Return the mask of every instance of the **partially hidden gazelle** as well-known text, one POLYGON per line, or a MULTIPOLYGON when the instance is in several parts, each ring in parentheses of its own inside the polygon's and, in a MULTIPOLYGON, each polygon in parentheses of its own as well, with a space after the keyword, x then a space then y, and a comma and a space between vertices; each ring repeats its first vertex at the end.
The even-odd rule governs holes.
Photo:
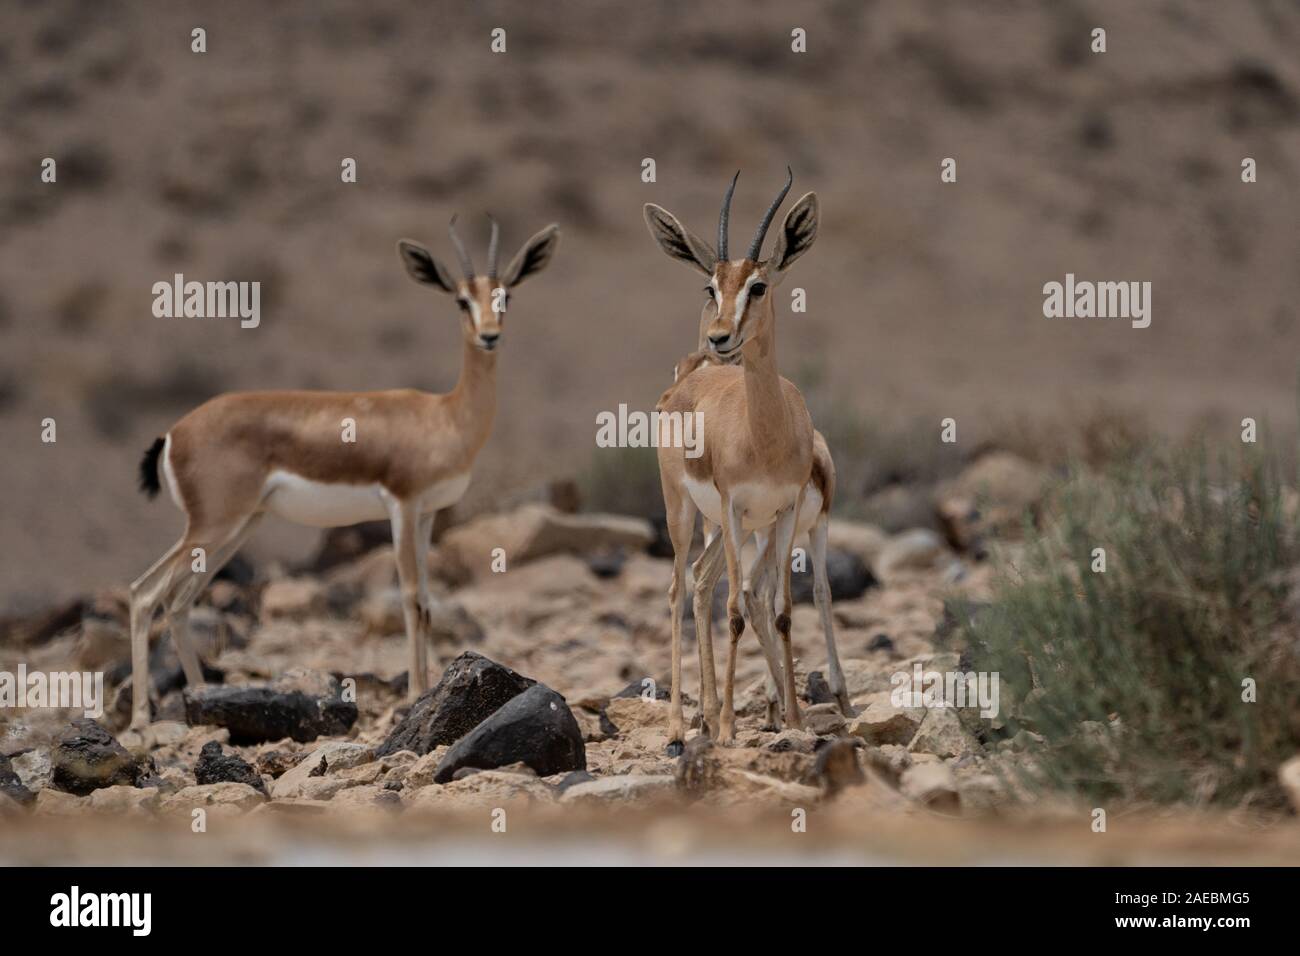
MULTIPOLYGON (((814 431, 804 400, 796 387, 777 373, 774 289, 784 279, 790 266, 811 247, 818 229, 817 195, 808 192, 787 212, 770 259, 760 259, 766 232, 792 184, 792 174, 765 214, 744 258, 731 260, 728 251, 728 219, 736 177, 724 197, 719 223, 717 250, 685 228, 670 212, 651 202, 643 209, 650 232, 667 256, 689 264, 708 279, 702 320, 709 349, 725 360, 741 355, 741 366, 706 366, 697 369, 663 397, 661 412, 703 413, 704 438, 702 455, 687 459, 683 449, 661 439, 658 454, 668 529, 675 553, 670 598, 672 621, 672 662, 668 752, 675 755, 683 750, 684 728, 681 694, 681 652, 686 564, 697 511, 721 530, 729 586, 728 611, 730 642, 723 699, 719 705, 711 643, 698 640, 705 728, 724 743, 734 738, 734 675, 737 647, 754 594, 743 589, 741 549, 750 532, 771 533, 779 580, 774 623, 783 646, 784 720, 788 727, 800 727, 790 636, 790 554, 805 487, 812 478, 814 431)), ((767 543, 763 537, 751 579, 759 571, 767 543)))
POLYGON ((530 238, 499 276, 497 266, 499 228, 493 220, 487 274, 479 276, 456 233, 454 216, 449 230, 464 276, 459 280, 420 243, 399 240, 399 254, 412 279, 454 296, 461 313, 462 363, 458 384, 446 395, 406 389, 371 392, 277 391, 230 393, 216 397, 186 415, 152 445, 141 463, 141 488, 152 498, 164 484, 187 518, 183 535, 130 589, 133 700, 132 727, 150 722, 148 636, 153 610, 163 606, 189 686, 202 686, 202 670, 187 630, 190 609, 200 593, 269 512, 310 527, 332 527, 385 518, 391 522, 409 650, 409 694, 413 699, 429 687, 426 643, 430 633, 427 549, 435 513, 456 503, 469 487, 473 462, 489 436, 496 408, 496 354, 510 289, 548 265, 558 244, 558 226, 552 224, 530 238))

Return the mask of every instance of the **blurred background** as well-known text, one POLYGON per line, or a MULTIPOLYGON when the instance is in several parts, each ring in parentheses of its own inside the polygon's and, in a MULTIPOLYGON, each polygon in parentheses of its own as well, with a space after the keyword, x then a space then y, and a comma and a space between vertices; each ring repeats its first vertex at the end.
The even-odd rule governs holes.
MULTIPOLYGON (((481 261, 490 210, 504 223, 503 257, 548 221, 564 229, 555 263, 513 297, 499 369, 500 414, 461 514, 591 468, 598 411, 652 407, 679 356, 695 346, 701 281, 656 250, 640 217, 644 201, 664 204, 703 237, 714 237, 720 196, 734 169, 743 169, 733 208, 733 245, 744 241, 792 165, 795 196, 815 188, 823 207, 819 242, 793 271, 779 307, 781 369, 808 392, 820 428, 840 434, 930 430, 952 415, 965 448, 1000 435, 1034 446, 1104 415, 1176 436, 1196 429, 1234 435, 1243 417, 1295 425, 1300 245, 1300 8, 1293 2, 853 2, 459 3, 9 2, 0 11, 0 475, 0 614, 27 613, 62 596, 132 580, 174 540, 182 520, 169 501, 148 502, 134 491, 142 451, 187 410, 225 389, 452 387, 460 364, 457 315, 450 301, 409 281, 393 249, 397 237, 416 237, 452 261, 444 225, 455 211, 481 261), (1044 319, 1042 286, 1070 272, 1082 279, 1152 281, 1153 324, 1142 331, 1122 321, 1044 319), (187 279, 261 281, 262 323, 153 317, 151 285, 180 271, 187 279), (805 287, 809 311, 791 316, 787 293, 805 287), (42 158, 57 159, 58 184, 40 182, 42 158), (1106 28, 1108 52, 1090 53, 1091 29, 1106 28), (357 159, 358 183, 340 182, 342 158, 357 159), (944 157, 957 159, 958 183, 939 182, 944 157), (207 53, 190 52, 190 30, 207 29, 207 53), (1258 183, 1241 183, 1241 160, 1257 160, 1258 183), (793 28, 807 30, 807 54, 790 52, 793 28), (507 53, 489 52, 494 27, 506 29, 507 53), (57 443, 40 442, 45 417, 57 419, 57 443), (645 157, 656 160, 657 183, 640 180, 645 157)), ((269 525, 253 546, 261 556, 293 561, 316 545, 316 533, 269 525)), ((851 468, 845 506, 899 476, 851 468)))

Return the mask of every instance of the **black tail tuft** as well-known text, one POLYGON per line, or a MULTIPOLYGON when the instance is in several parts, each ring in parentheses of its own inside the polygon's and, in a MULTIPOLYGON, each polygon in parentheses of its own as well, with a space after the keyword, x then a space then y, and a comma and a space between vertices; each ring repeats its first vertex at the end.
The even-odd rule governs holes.
POLYGON ((158 463, 165 444, 165 439, 159 436, 145 453, 140 464, 140 490, 150 499, 155 498, 161 488, 158 469, 158 463))

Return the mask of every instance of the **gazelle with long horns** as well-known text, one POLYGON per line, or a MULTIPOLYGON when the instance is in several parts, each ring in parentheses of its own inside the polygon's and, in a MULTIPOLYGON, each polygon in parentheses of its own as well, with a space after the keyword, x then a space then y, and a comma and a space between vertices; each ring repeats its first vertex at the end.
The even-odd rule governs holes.
MULTIPOLYGON (((813 426, 799 389, 777 373, 773 289, 783 280, 790 266, 811 247, 817 232, 818 208, 814 192, 803 195, 786 215, 771 258, 760 260, 765 234, 792 184, 792 175, 765 214, 744 259, 728 258, 728 219, 736 177, 726 192, 720 216, 717 251, 684 227, 670 212, 652 203, 643 210, 652 235, 666 254, 695 268, 709 279, 702 318, 709 349, 725 360, 741 354, 741 366, 701 366, 665 396, 663 412, 704 413, 704 453, 693 459, 661 439, 658 454, 669 534, 675 551, 670 597, 672 616, 672 684, 669 725, 669 753, 680 753, 684 739, 681 693, 681 655, 685 570, 697 510, 721 529, 729 587, 728 606, 730 641, 723 702, 718 704, 712 648, 706 640, 699 643, 704 722, 724 743, 734 737, 734 672, 738 642, 744 630, 747 607, 755 598, 742 587, 741 550, 748 533, 770 528, 779 574, 775 625, 783 645, 785 726, 800 727, 790 637, 790 555, 804 488, 813 471, 813 426)), ((761 549, 753 571, 758 572, 765 549, 761 549)))
POLYGON ((152 498, 164 482, 188 521, 182 538, 130 587, 133 698, 132 727, 149 723, 148 634, 152 613, 163 606, 189 686, 202 685, 202 670, 188 633, 189 610, 203 589, 239 548, 267 512, 310 527, 331 527, 387 518, 391 523, 409 650, 409 692, 412 699, 428 688, 426 642, 430 633, 427 549, 435 513, 459 501, 469 484, 473 462, 489 436, 496 408, 496 357, 509 290, 549 264, 559 239, 554 223, 532 236, 498 277, 497 256, 499 229, 493 220, 487 276, 479 276, 456 233, 454 216, 449 231, 465 276, 460 281, 422 245, 405 239, 398 243, 399 254, 412 279, 454 296, 461 313, 462 362, 459 380, 450 393, 434 394, 411 389, 370 392, 280 391, 230 393, 216 397, 186 415, 152 445, 141 464, 141 487, 152 498), (200 571, 192 570, 198 548, 206 559, 200 571))
MULTIPOLYGON (((813 472, 806 486, 796 522, 795 540, 808 535, 815 605, 818 611, 826 647, 829 686, 841 712, 847 717, 853 712, 835 642, 829 582, 826 565, 830 512, 835 494, 835 467, 823 434, 814 429, 813 472)), ((769 669, 766 685, 766 722, 774 727, 780 718, 784 684, 783 669, 772 630, 772 601, 777 574, 772 536, 757 532, 761 565, 749 582, 756 603, 749 611, 769 669)), ((724 567, 721 535, 706 518, 704 522, 705 549, 692 567, 694 587, 693 605, 697 642, 711 642, 712 595, 724 567)), ((711 365, 735 364, 739 356, 728 362, 705 348, 683 357, 674 368, 674 386, 698 368, 711 365)))

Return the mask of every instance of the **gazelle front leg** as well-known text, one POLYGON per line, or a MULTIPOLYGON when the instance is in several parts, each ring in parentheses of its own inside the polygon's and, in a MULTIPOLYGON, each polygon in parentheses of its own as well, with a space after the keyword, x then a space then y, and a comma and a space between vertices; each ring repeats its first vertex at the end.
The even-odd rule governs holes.
POLYGON ((421 637, 417 644, 419 659, 418 667, 422 673, 428 674, 428 643, 433 633, 432 611, 433 601, 428 572, 428 552, 436 512, 420 516, 416 544, 416 551, 418 582, 418 596, 420 611, 420 621, 421 637))
POLYGON ((706 732, 711 736, 717 736, 720 716, 711 630, 713 594, 724 567, 723 544, 719 531, 705 522, 705 549, 692 568, 694 581, 693 608, 700 668, 702 717, 706 732))
POLYGON ((728 605, 729 647, 718 739, 722 744, 734 741, 735 720, 734 699, 735 668, 738 644, 745 627, 745 600, 741 571, 741 554, 745 537, 743 529, 743 514, 736 500, 725 492, 722 496, 722 532, 728 579, 728 605))
POLYGON ((428 677, 423 646, 424 632, 421 621, 419 564, 417 548, 420 521, 416 504, 386 495, 385 502, 389 512, 395 551, 404 621, 409 643, 408 666, 408 699, 413 701, 428 689, 428 677))
POLYGON ((784 692, 785 710, 785 724, 787 728, 802 729, 802 722, 797 699, 791 638, 791 556, 798 514, 803 500, 803 492, 801 488, 793 507, 781 512, 776 519, 774 530, 774 552, 779 565, 776 569, 780 574, 775 606, 775 625, 783 645, 785 688, 784 692))

